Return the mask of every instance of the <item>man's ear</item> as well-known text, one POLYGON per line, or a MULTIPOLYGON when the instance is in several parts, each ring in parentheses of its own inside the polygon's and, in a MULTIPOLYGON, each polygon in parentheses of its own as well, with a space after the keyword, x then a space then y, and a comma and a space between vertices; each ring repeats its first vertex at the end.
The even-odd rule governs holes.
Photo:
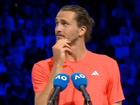
POLYGON ((80 37, 84 36, 87 30, 87 27, 85 26, 81 26, 79 31, 79 35, 80 37))

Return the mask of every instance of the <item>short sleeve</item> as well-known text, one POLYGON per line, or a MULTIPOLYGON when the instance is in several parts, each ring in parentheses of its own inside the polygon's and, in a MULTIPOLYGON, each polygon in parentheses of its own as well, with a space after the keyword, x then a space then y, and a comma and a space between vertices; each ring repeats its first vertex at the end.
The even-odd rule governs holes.
POLYGON ((42 64, 37 63, 35 64, 34 65, 32 69, 32 79, 33 89, 35 93, 38 92, 44 91, 43 90, 46 85, 47 85, 49 78, 49 73, 50 69, 47 63, 44 67, 42 64))
POLYGON ((108 98, 109 104, 111 104, 124 100, 124 97, 121 84, 120 75, 119 68, 117 63, 114 59, 113 62, 110 62, 110 68, 109 68, 111 72, 110 75, 110 77, 108 87, 107 94, 108 92, 108 98))

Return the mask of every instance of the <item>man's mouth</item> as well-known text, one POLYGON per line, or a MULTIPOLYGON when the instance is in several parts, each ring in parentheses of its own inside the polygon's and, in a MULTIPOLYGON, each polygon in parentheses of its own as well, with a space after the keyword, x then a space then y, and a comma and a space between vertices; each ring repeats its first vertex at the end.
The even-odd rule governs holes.
POLYGON ((57 38, 65 38, 64 35, 56 35, 57 38))

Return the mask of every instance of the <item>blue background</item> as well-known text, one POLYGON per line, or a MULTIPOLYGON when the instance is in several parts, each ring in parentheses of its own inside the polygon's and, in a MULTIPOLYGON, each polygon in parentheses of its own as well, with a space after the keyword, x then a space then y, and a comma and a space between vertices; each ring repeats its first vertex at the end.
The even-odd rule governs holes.
POLYGON ((31 79, 31 71, 34 63, 52 56, 51 48, 55 42, 54 28, 55 26, 55 18, 56 14, 60 8, 64 5, 69 4, 78 4, 86 8, 90 15, 95 19, 96 25, 93 29, 92 38, 87 44, 87 48, 92 51, 98 53, 107 55, 117 60, 120 68, 121 80, 126 100, 123 103, 123 105, 140 105, 140 61, 139 63, 140 56, 139 51, 140 53, 140 0, 0 0, 0 105, 34 105, 34 96, 31 79))

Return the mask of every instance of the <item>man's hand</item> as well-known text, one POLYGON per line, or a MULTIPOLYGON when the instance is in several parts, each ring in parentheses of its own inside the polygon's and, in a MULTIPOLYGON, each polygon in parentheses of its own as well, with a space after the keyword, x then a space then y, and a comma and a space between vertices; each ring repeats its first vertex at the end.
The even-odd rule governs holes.
POLYGON ((54 63, 55 65, 59 64, 59 65, 63 66, 66 56, 66 52, 72 53, 71 46, 68 44, 71 42, 66 39, 60 39, 60 41, 59 39, 53 47, 52 46, 53 53, 53 57, 54 63))

